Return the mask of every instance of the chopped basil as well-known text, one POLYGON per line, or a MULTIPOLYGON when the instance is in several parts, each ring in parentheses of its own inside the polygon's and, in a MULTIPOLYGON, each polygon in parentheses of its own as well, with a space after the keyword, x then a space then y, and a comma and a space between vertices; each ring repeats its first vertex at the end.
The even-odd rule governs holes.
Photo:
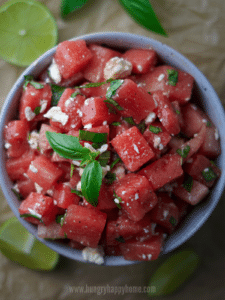
POLYGON ((177 112, 175 113, 179 115, 181 112, 178 110, 174 111, 177 112))
POLYGON ((72 164, 71 164, 70 177, 71 178, 72 178, 74 169, 76 167, 72 164))
POLYGON ((123 237, 124 236, 120 236, 114 239, 121 243, 125 243, 125 241, 123 237))
POLYGON ((111 185, 116 179, 116 174, 109 171, 108 171, 105 176, 106 184, 111 185))
POLYGON ((72 93, 70 97, 73 98, 74 98, 78 95, 82 95, 83 94, 77 91, 73 93, 72 93))
POLYGON ((206 123, 206 127, 211 127, 211 122, 207 121, 206 123))
POLYGON ((82 192, 75 189, 71 189, 71 193, 74 193, 80 197, 83 197, 82 192))
POLYGON ((119 158, 118 158, 112 162, 110 166, 110 169, 113 169, 114 166, 122 160, 119 158))
POLYGON ((163 131, 162 130, 161 128, 156 126, 150 125, 149 128, 150 131, 155 134, 158 134, 163 131))
POLYGON ((55 221, 56 219, 56 223, 61 225, 62 226, 64 222, 66 215, 67 214, 62 214, 64 215, 57 215, 55 221))
POLYGON ((35 215, 28 213, 24 213, 26 214, 20 214, 20 217, 26 218, 27 217, 32 217, 38 220, 42 223, 44 224, 43 220, 39 217, 35 215))
POLYGON ((149 92, 147 93, 151 95, 153 93, 149 92))
POLYGON ((67 238, 67 235, 64 231, 64 237, 67 238))
POLYGON ((51 84, 52 97, 51 102, 51 106, 57 106, 58 102, 59 102, 60 98, 65 90, 67 88, 53 84, 51 84))
POLYGON ((168 84, 174 86, 176 86, 178 79, 178 71, 177 71, 173 69, 169 69, 167 70, 168 76, 168 84))
POLYGON ((120 202, 121 204, 122 202, 122 198, 118 196, 117 195, 114 190, 113 192, 114 202, 120 210, 121 208, 120 202))
POLYGON ((102 153, 99 155, 99 156, 98 160, 101 166, 104 167, 108 164, 110 157, 110 151, 106 151, 102 153))
POLYGON ((19 200, 23 199, 22 198, 22 196, 13 188, 11 188, 11 189, 18 199, 19 200))
POLYGON ((193 185, 193 180, 192 176, 190 176, 188 175, 187 179, 184 181, 183 186, 189 193, 191 192, 193 185))
POLYGON ((29 83, 36 89, 40 89, 44 88, 44 85, 39 83, 39 82, 34 81, 34 79, 32 75, 25 75, 24 77, 25 81, 23 87, 25 89, 29 83))
POLYGON ((111 124, 111 125, 116 126, 118 126, 122 124, 119 122, 114 122, 112 123, 111 124))
POLYGON ((34 110, 34 112, 37 116, 39 114, 41 110, 41 106, 36 107, 34 110))
POLYGON ((146 128, 146 125, 144 121, 142 121, 142 122, 136 125, 136 126, 142 134, 143 134, 146 128))
POLYGON ((215 180, 218 176, 217 175, 213 170, 211 167, 207 167, 209 168, 205 168, 202 172, 202 175, 207 182, 215 180))
POLYGON ((182 149, 180 148, 179 147, 176 151, 182 158, 186 158, 187 157, 190 150, 190 146, 188 144, 186 147, 182 149))
POLYGON ((79 130, 79 140, 85 141, 89 141, 95 143, 96 143, 100 146, 107 143, 107 133, 100 133, 87 131, 83 130, 79 130))
POLYGON ((116 108, 120 111, 124 109, 113 99, 112 98, 116 93, 117 89, 123 84, 124 80, 118 79, 119 80, 115 80, 111 81, 110 86, 107 91, 106 94, 106 100, 103 101, 107 103, 110 104, 116 108))
POLYGON ((169 220, 170 223, 174 226, 176 226, 177 225, 177 221, 172 215, 169 220))
POLYGON ((88 83, 84 85, 78 86, 73 87, 75 88, 86 88, 99 87, 105 84, 110 83, 116 80, 113 79, 111 78, 103 82, 98 82, 94 83, 90 82, 92 83, 88 83))
POLYGON ((112 105, 120 111, 124 110, 123 109, 116 101, 111 98, 106 98, 108 99, 104 100, 104 102, 112 105))
POLYGON ((132 125, 136 125, 136 124, 133 119, 132 117, 125 117, 123 118, 128 124, 132 125))
POLYGON ((112 108, 112 106, 108 103, 106 101, 106 105, 110 113, 117 114, 116 110, 112 108))

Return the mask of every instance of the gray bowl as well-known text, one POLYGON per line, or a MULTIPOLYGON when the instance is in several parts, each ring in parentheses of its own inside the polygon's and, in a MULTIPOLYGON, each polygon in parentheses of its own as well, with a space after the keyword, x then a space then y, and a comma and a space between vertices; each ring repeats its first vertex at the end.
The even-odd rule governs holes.
MULTIPOLYGON (((196 206, 190 214, 185 219, 179 228, 167 239, 162 252, 165 254, 173 250, 185 242, 201 227, 211 214, 218 202, 224 189, 225 181, 225 114, 219 98, 211 85, 204 75, 187 59, 175 50, 160 42, 147 37, 125 33, 108 32, 104 33, 97 33, 81 36, 73 39, 83 39, 88 43, 100 43, 115 48, 123 50, 130 48, 147 48, 151 47, 155 49, 161 59, 165 63, 187 72, 195 78, 195 85, 193 93, 198 100, 197 104, 201 106, 209 116, 219 131, 222 152, 216 162, 222 171, 221 177, 217 182, 207 199, 202 203, 196 206)), ((37 237, 37 227, 20 218, 18 210, 20 202, 11 190, 13 184, 7 174, 5 165, 6 157, 4 149, 3 130, 6 123, 14 118, 17 112, 19 99, 24 78, 24 75, 32 75, 37 76, 48 66, 56 50, 56 46, 43 55, 29 66, 20 76, 12 88, 6 99, 1 112, 0 121, 0 149, 2 149, 0 153, 0 181, 3 192, 12 210, 21 223, 42 242, 60 254, 71 259, 84 262, 80 251, 71 248, 54 241, 49 241, 37 237)), ((125 260, 121 257, 106 257, 105 261, 105 265, 110 266, 115 266, 133 264, 134 262, 125 260)))

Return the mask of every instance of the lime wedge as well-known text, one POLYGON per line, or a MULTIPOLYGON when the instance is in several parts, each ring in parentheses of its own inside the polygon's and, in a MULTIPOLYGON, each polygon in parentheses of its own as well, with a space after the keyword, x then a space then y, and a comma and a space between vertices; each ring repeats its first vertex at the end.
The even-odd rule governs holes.
POLYGON ((7 2, 0 7, 0 57, 10 63, 24 67, 30 65, 32 62, 49 49, 56 45, 58 36, 57 31, 57 26, 55 20, 48 9, 48 8, 38 1, 32 0, 13 0, 7 2))
POLYGON ((11 260, 16 262, 28 268, 35 270, 49 271, 53 269, 56 265, 59 258, 59 254, 49 248, 36 239, 36 238, 25 229, 16 217, 14 217, 9 219, 4 223, 0 227, 0 250, 5 256, 11 260))

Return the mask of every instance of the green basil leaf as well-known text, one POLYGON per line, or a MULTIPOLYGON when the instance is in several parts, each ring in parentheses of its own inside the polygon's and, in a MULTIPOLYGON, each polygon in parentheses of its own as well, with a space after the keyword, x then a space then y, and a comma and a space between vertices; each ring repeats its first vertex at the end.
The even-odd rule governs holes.
POLYGON ((76 137, 64 134, 46 131, 46 136, 52 149, 56 152, 61 156, 68 159, 79 160, 83 158, 86 155, 90 153, 90 150, 84 147, 79 143, 79 139, 76 137))
POLYGON ((211 127, 211 123, 212 122, 208 121, 207 120, 206 127, 211 127))
POLYGON ((188 144, 186 147, 182 149, 180 148, 179 147, 176 151, 182 158, 186 158, 187 157, 190 150, 190 146, 188 144))
POLYGON ((155 134, 158 134, 163 131, 162 130, 160 127, 155 127, 157 126, 150 125, 149 128, 150 131, 155 134))
POLYGON ((73 93, 72 93, 70 97, 73 98, 74 98, 78 95, 82 95, 83 94, 77 91, 73 93))
POLYGON ((107 133, 100 133, 87 131, 83 130, 79 130, 79 140, 86 141, 88 141, 99 144, 99 146, 100 146, 107 143, 107 133))
POLYGON ((25 81, 23 87, 25 89, 29 83, 36 89, 40 89, 44 88, 44 85, 38 82, 34 81, 34 77, 31 75, 25 75, 24 77, 25 81))
POLYGON ((144 131, 145 133, 146 125, 144 121, 140 122, 142 123, 136 124, 136 126, 143 135, 144 131))
POLYGON ((26 218, 27 217, 32 217, 38 220, 42 223, 44 224, 43 220, 39 217, 35 215, 28 213, 24 213, 26 214, 20 214, 20 217, 26 218))
POLYGON ((110 169, 113 169, 114 166, 122 160, 119 158, 118 158, 112 162, 110 166, 110 169))
POLYGON ((128 124, 132 125, 136 125, 136 124, 133 119, 132 117, 125 117, 123 118, 128 124))
POLYGON ((80 164, 81 167, 88 164, 93 161, 95 160, 95 158, 101 153, 98 151, 96 152, 90 152, 86 154, 83 156, 81 161, 80 164))
POLYGON ((118 126, 122 124, 119 122, 114 122, 112 123, 111 124, 111 125, 116 126, 118 126))
POLYGON ((105 101, 104 102, 106 103, 106 107, 107 106, 110 113, 117 114, 116 110, 108 103, 105 101))
POLYGON ((22 199, 22 196, 13 188, 11 188, 12 192, 16 195, 17 199, 20 200, 22 199))
POLYGON ((112 172, 108 171, 105 176, 104 179, 105 177, 106 183, 106 184, 111 185, 116 179, 116 174, 112 172))
POLYGON ((115 79, 111 78, 103 82, 91 82, 84 85, 78 86, 73 87, 75 88, 86 88, 99 87, 105 84, 110 83, 113 81, 115 81, 115 79))
POLYGON ((177 112, 175 113, 179 115, 181 112, 178 110, 174 111, 177 112))
POLYGON ((118 80, 113 80, 110 84, 109 90, 108 88, 106 95, 106 98, 111 98, 115 95, 118 88, 123 84, 124 80, 120 79, 116 79, 118 80))
POLYGON ((141 25, 150 30, 154 32, 162 35, 167 36, 166 32, 165 31, 161 25, 149 1, 147 0, 119 0, 120 3, 133 19, 141 25))
POLYGON ((176 226, 177 225, 177 221, 172 215, 169 220, 169 222, 172 224, 170 225, 176 226))
POLYGON ((99 156, 98 160, 101 166, 104 167, 108 164, 110 157, 110 151, 106 151, 102 153, 99 155, 99 156))
POLYGON ((185 180, 183 184, 183 187, 190 193, 192 189, 193 185, 193 180, 192 176, 189 176, 188 174, 188 176, 185 180))
POLYGON ((70 176, 70 178, 72 178, 74 169, 75 169, 75 167, 72 163, 71 165, 70 176))
POLYGON ((65 214, 59 215, 57 215, 55 221, 56 219, 56 223, 61 225, 62 226, 64 222, 66 216, 66 212, 65 214))
POLYGON ((177 71, 173 69, 169 69, 167 70, 168 76, 168 84, 174 86, 176 86, 176 84, 178 80, 178 71, 177 71))
POLYGON ((215 173, 211 167, 207 167, 209 168, 205 168, 202 172, 202 175, 207 182, 214 180, 218 177, 216 173, 215 173))
POLYGON ((86 166, 81 177, 81 187, 82 193, 85 198, 88 202, 94 206, 97 206, 98 202, 99 193, 102 182, 102 169, 99 162, 95 160, 94 160, 86 166))
POLYGON ((41 110, 41 106, 36 107, 34 110, 34 112, 37 116, 39 114, 41 110))
POLYGON ((59 102, 60 98, 65 90, 67 88, 65 87, 60 86, 52 84, 51 85, 52 97, 51 102, 51 106, 57 106, 58 102, 59 102))
POLYGON ((74 193, 80 197, 83 197, 82 192, 74 189, 71 189, 71 193, 74 193))
POLYGON ((125 243, 125 238, 124 240, 123 236, 120 236, 117 238, 114 239, 121 243, 125 243))
POLYGON ((106 98, 108 99, 104 100, 104 102, 112 105, 120 111, 124 110, 116 101, 111 98, 106 98))
POLYGON ((77 10, 78 10, 84 6, 87 1, 88 0, 62 0, 61 3, 61 17, 64 18, 69 14, 77 10))

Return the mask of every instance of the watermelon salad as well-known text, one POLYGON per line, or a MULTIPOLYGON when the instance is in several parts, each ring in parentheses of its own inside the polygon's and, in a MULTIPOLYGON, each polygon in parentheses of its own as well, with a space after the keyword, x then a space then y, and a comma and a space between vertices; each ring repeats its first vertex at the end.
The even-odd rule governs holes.
POLYGON ((83 40, 60 42, 50 65, 39 77, 25 76, 19 107, 19 113, 16 119, 11 121, 5 126, 4 135, 7 157, 6 166, 9 177, 14 183, 13 190, 21 200, 19 211, 21 218, 37 225, 39 238, 56 240, 81 251, 85 260, 99 264, 104 263, 104 256, 123 256, 125 260, 142 261, 156 260, 162 250, 165 239, 175 230, 193 207, 205 199, 221 172, 214 162, 220 153, 220 143, 217 129, 201 108, 196 105, 192 94, 194 79, 190 74, 161 63, 154 49, 132 49, 122 52, 97 44, 88 44, 83 40))

